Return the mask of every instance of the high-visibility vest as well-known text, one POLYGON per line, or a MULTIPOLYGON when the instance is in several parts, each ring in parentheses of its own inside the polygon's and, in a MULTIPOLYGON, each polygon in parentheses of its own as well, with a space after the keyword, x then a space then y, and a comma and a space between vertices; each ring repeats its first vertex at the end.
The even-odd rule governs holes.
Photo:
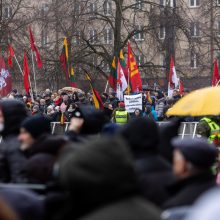
POLYGON ((211 143, 218 145, 220 144, 220 126, 215 122, 210 119, 205 117, 206 118, 202 118, 201 121, 206 121, 208 124, 210 128, 211 132, 210 131, 210 136, 208 137, 208 141, 211 143))
POLYGON ((115 119, 116 123, 120 124, 124 124, 127 123, 128 119, 128 112, 126 111, 116 111, 115 114, 115 119))

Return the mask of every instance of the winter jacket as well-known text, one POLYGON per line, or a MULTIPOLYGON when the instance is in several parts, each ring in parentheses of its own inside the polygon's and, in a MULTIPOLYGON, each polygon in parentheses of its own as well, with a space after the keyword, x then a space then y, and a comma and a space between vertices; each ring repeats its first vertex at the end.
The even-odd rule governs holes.
POLYGON ((210 170, 201 173, 176 182, 169 187, 171 195, 171 198, 164 203, 163 208, 166 209, 175 207, 186 206, 190 206, 205 192, 216 186, 215 177, 211 172, 210 170))
POLYGON ((155 110, 157 114, 158 118, 163 118, 164 117, 164 113, 165 101, 166 101, 165 98, 162 98, 158 100, 155 106, 155 110))

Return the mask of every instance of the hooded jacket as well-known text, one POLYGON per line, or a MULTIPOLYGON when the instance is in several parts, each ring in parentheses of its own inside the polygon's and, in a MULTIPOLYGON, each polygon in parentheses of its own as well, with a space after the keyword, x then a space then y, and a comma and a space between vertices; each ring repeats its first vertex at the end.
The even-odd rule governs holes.
MULTIPOLYGON (((68 153, 68 155, 64 157, 60 163, 60 181, 63 187, 70 192, 71 197, 68 203, 74 211, 70 212, 68 216, 66 211, 62 219, 94 219, 98 220, 104 219, 125 220, 137 219, 141 220, 144 219, 148 220, 160 219, 158 210, 154 207, 143 200, 137 192, 135 171, 132 158, 124 143, 118 139, 110 139, 106 138, 94 141, 78 147, 72 154, 68 153)), ((68 210, 72 210, 70 206, 68 210)))
POLYGON ((20 150, 20 144, 17 138, 18 133, 19 135, 20 126, 23 121, 27 116, 27 110, 24 104, 17 100, 2 100, 0 103, 0 108, 2 112, 4 119, 4 128, 1 133, 3 140, 0 146, 0 182, 24 182, 25 179, 22 173, 23 167, 26 162, 26 159, 24 155, 20 150))

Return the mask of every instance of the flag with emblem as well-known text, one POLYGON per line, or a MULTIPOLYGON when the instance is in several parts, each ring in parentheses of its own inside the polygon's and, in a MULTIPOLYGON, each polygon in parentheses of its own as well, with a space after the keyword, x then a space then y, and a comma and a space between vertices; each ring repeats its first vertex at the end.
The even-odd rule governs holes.
POLYGON ((127 62, 129 74, 129 83, 131 86, 131 91, 134 92, 138 92, 142 91, 142 82, 140 73, 134 56, 132 50, 130 43, 129 41, 128 43, 128 53, 127 62))

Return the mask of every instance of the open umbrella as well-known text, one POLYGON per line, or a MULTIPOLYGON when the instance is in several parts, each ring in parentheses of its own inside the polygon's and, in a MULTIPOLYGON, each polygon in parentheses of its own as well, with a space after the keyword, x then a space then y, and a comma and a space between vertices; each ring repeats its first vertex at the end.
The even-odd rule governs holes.
POLYGON ((61 89, 62 91, 67 92, 73 92, 71 93, 75 92, 80 93, 85 93, 80 89, 72 87, 65 87, 61 89))
POLYGON ((220 115, 220 87, 216 86, 218 87, 210 87, 197 90, 192 92, 181 99, 171 108, 165 113, 169 116, 194 116, 215 115, 220 115))

